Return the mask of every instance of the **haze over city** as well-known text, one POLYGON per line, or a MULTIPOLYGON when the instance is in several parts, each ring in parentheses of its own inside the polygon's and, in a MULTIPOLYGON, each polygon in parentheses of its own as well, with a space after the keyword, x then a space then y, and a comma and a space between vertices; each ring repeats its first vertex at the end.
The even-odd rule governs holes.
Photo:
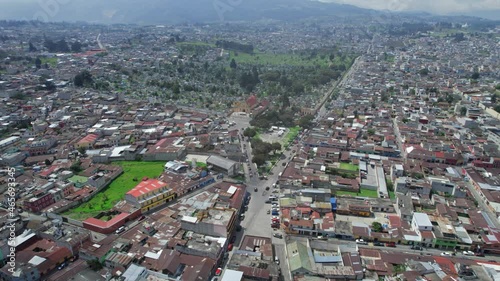
POLYGON ((498 0, 384 1, 235 0, 0 0, 0 281, 248 281, 320 281, 337 280, 432 281, 500 280, 500 10, 498 0))

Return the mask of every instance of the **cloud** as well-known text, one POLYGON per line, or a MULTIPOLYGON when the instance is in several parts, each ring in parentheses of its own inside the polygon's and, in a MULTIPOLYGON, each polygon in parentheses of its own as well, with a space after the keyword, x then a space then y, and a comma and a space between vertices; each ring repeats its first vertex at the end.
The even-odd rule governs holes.
POLYGON ((500 0, 319 0, 325 2, 332 2, 355 5, 361 7, 381 10, 404 11, 425 11, 433 13, 442 14, 462 12, 482 11, 489 10, 500 10, 500 0))

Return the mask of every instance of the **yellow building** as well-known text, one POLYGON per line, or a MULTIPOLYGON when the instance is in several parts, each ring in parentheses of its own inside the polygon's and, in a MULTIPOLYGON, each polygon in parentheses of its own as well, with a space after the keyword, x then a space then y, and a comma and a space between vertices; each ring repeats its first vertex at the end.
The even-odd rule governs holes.
POLYGON ((142 212, 146 212, 161 205, 165 204, 170 201, 176 198, 177 196, 172 189, 168 188, 167 183, 154 179, 145 179, 131 190, 125 194, 125 200, 138 208, 140 208, 142 212))

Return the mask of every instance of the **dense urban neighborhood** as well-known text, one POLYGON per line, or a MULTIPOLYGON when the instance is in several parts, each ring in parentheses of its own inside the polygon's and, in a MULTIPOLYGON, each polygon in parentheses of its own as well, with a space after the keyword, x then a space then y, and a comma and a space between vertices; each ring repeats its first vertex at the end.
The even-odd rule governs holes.
POLYGON ((165 25, 141 25, 0 21, 0 192, 0 280, 18 281, 55 280, 154 280, 213 281, 267 280, 305 281, 350 280, 398 281, 500 280, 500 100, 500 23, 467 17, 392 16, 384 18, 323 20, 165 25))

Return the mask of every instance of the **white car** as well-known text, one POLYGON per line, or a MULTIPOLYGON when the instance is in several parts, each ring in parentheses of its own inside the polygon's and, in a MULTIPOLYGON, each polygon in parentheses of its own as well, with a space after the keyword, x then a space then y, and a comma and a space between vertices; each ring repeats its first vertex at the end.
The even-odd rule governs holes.
POLYGON ((474 255, 474 252, 470 251, 463 251, 464 256, 465 255, 472 256, 474 255))
POLYGON ((451 254, 447 252, 444 252, 439 255, 443 256, 451 256, 451 254))
POLYGON ((359 244, 366 245, 369 244, 362 239, 356 239, 356 243, 359 244))
POLYGON ((119 227, 115 232, 116 234, 120 234, 121 232, 125 231, 125 227, 123 226, 119 227))

